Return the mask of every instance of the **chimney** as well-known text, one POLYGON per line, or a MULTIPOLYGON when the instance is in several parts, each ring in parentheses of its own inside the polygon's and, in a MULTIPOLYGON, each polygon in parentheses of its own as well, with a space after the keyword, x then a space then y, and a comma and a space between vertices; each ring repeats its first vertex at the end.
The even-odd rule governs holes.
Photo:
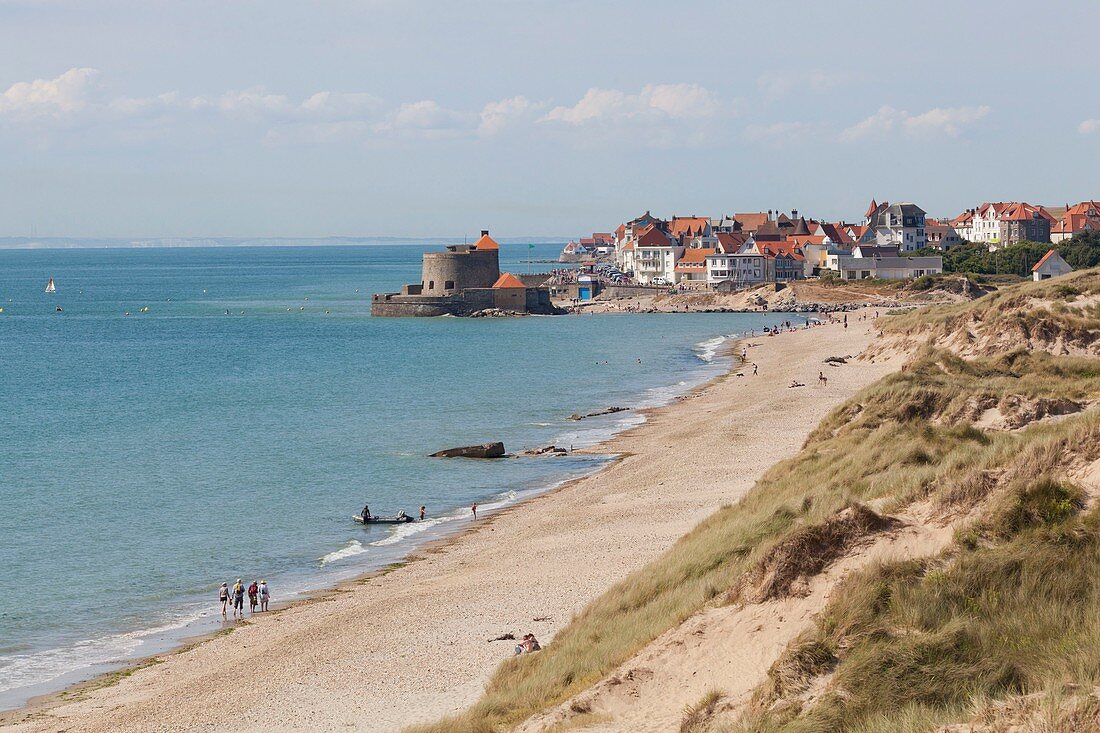
POLYGON ((489 230, 481 230, 481 236, 488 236, 489 234, 489 230))
POLYGON ((798 217, 798 210, 796 209, 792 209, 792 219, 797 219, 798 217))

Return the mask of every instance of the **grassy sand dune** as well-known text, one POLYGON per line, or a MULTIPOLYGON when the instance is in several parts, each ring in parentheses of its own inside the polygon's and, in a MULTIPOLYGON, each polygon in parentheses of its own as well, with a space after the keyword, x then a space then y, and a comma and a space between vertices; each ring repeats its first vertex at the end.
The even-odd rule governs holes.
MULTIPOLYGON (((797 456, 773 466, 741 502, 718 511, 645 568, 628 577, 584 609, 541 654, 508 661, 497 671, 480 702, 465 713, 417 731, 505 730, 542 711, 524 729, 663 730, 673 712, 687 731, 916 731, 966 719, 994 699, 1031 694, 1066 695, 1100 684, 1100 612, 1096 612, 1100 570, 1100 486, 1094 469, 1100 455, 1100 361, 1095 360, 1100 325, 1100 273, 1089 271, 1055 281, 1010 287, 970 304, 948 306, 886 318, 883 351, 905 348, 912 354, 905 368, 856 394, 821 423, 797 456), (664 665, 684 678, 728 664, 719 638, 688 665, 674 664, 686 645, 665 643, 677 628, 712 622, 778 609, 795 610, 833 566, 845 565, 845 574, 829 579, 820 606, 786 645, 760 631, 759 644, 776 648, 774 660, 753 659, 762 672, 750 701, 719 688, 701 689, 686 709, 672 693, 665 700, 628 676, 664 665), (910 545, 911 557, 881 558, 865 550, 875 536, 899 531, 889 524, 956 526, 955 541, 910 545), (624 702, 610 691, 627 685, 636 696, 624 702)), ((1077 700, 1052 709, 1088 715, 1091 703, 1077 700)), ((731 687, 755 678, 741 669, 728 675, 731 687)))

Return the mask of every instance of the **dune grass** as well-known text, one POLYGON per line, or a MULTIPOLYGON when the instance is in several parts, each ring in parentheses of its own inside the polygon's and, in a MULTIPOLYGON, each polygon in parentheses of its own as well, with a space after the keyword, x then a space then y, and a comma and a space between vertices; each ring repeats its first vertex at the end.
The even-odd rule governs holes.
POLYGON ((757 703, 757 710, 733 729, 741 733, 810 733, 840 731, 871 733, 929 729, 935 725, 968 719, 974 700, 1021 695, 1063 688, 1067 683, 1092 687, 1100 678, 1100 508, 1079 515, 1079 489, 1042 479, 1010 493, 1006 507, 992 518, 987 529, 998 541, 958 549, 946 564, 939 560, 883 564, 849 578, 823 613, 814 632, 794 646, 772 670, 773 680, 757 703), (833 672, 829 694, 806 711, 795 705, 778 712, 765 712, 774 700, 825 671, 833 672), (821 648, 822 665, 805 665, 796 649, 821 648))
MULTIPOLYGON (((879 499, 888 511, 922 499, 944 506, 969 506, 986 498, 996 485, 1031 486, 1073 451, 1087 445, 1100 450, 1100 419, 1091 411, 1054 423, 1038 424, 1019 432, 989 433, 973 428, 975 398, 998 403, 1012 398, 1086 401, 1100 396, 1100 370, 1094 360, 1020 352, 990 359, 967 361, 942 351, 928 350, 910 362, 905 370, 869 387, 835 410, 814 432, 799 455, 770 469, 740 504, 722 507, 646 568, 625 578, 584 610, 541 653, 508 659, 494 674, 481 700, 466 712, 431 725, 412 728, 419 733, 506 730, 527 717, 563 701, 601 679, 652 640, 707 605, 725 602, 745 572, 765 561, 779 544, 809 527, 821 526, 851 505, 879 499)), ((912 585, 920 568, 912 568, 895 583, 912 585)), ((1030 509, 1012 521, 1029 522, 1030 509)), ((1051 509, 1044 505, 1035 510, 1042 516, 1051 509)))

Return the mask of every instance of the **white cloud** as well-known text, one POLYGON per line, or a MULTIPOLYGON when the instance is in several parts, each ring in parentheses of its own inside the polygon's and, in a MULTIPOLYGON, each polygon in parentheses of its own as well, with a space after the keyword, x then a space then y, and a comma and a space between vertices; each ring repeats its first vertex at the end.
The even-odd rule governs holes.
POLYGON ((988 106, 945 108, 935 108, 919 114, 914 114, 885 105, 872 115, 841 132, 841 140, 852 141, 886 137, 896 132, 915 137, 942 135, 953 137, 960 135, 963 129, 983 119, 991 111, 988 106))
POLYGON ((534 113, 543 107, 543 104, 532 102, 522 95, 486 104, 480 113, 480 122, 478 126, 478 133, 483 136, 490 136, 500 133, 505 129, 522 121, 529 121, 534 113))
POLYGON ((386 121, 378 125, 376 129, 381 132, 394 132, 405 135, 421 135, 429 137, 440 137, 451 136, 474 129, 478 118, 476 114, 452 110, 444 107, 434 100, 422 100, 415 102, 402 104, 392 113, 386 121))
POLYGON ((39 79, 29 82, 19 82, 12 85, 0 96, 0 115, 19 117, 32 117, 42 115, 58 116, 79 111, 88 106, 90 98, 96 88, 99 72, 92 68, 73 68, 52 79, 39 79))
POLYGON ((555 107, 545 115, 544 120, 579 125, 595 122, 620 122, 630 120, 641 120, 700 118, 713 116, 720 110, 720 104, 710 91, 695 84, 669 84, 665 85, 647 85, 637 94, 630 94, 617 90, 591 88, 575 105, 555 107))
POLYGON ((1081 122, 1078 127, 1079 134, 1091 134, 1100 131, 1100 119, 1089 119, 1081 122))
POLYGON ((574 105, 556 106, 540 118, 538 122, 555 126, 562 131, 574 131, 572 141, 585 146, 612 143, 633 144, 659 148, 694 146, 711 142, 720 133, 719 120, 733 112, 733 105, 721 101, 710 90, 695 84, 650 84, 633 94, 613 89, 590 88, 574 105))

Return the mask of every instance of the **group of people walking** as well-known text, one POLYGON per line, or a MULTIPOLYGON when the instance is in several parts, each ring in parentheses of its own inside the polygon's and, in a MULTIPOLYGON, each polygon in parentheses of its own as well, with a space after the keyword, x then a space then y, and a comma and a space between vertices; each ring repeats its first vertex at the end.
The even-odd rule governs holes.
POLYGON ((261 612, 267 611, 270 598, 270 593, 266 580, 254 581, 246 588, 239 577, 231 589, 227 583, 223 582, 220 589, 219 596, 223 618, 228 618, 228 607, 232 606, 234 619, 244 618, 244 599, 247 594, 249 600, 250 613, 254 614, 258 607, 261 612))

